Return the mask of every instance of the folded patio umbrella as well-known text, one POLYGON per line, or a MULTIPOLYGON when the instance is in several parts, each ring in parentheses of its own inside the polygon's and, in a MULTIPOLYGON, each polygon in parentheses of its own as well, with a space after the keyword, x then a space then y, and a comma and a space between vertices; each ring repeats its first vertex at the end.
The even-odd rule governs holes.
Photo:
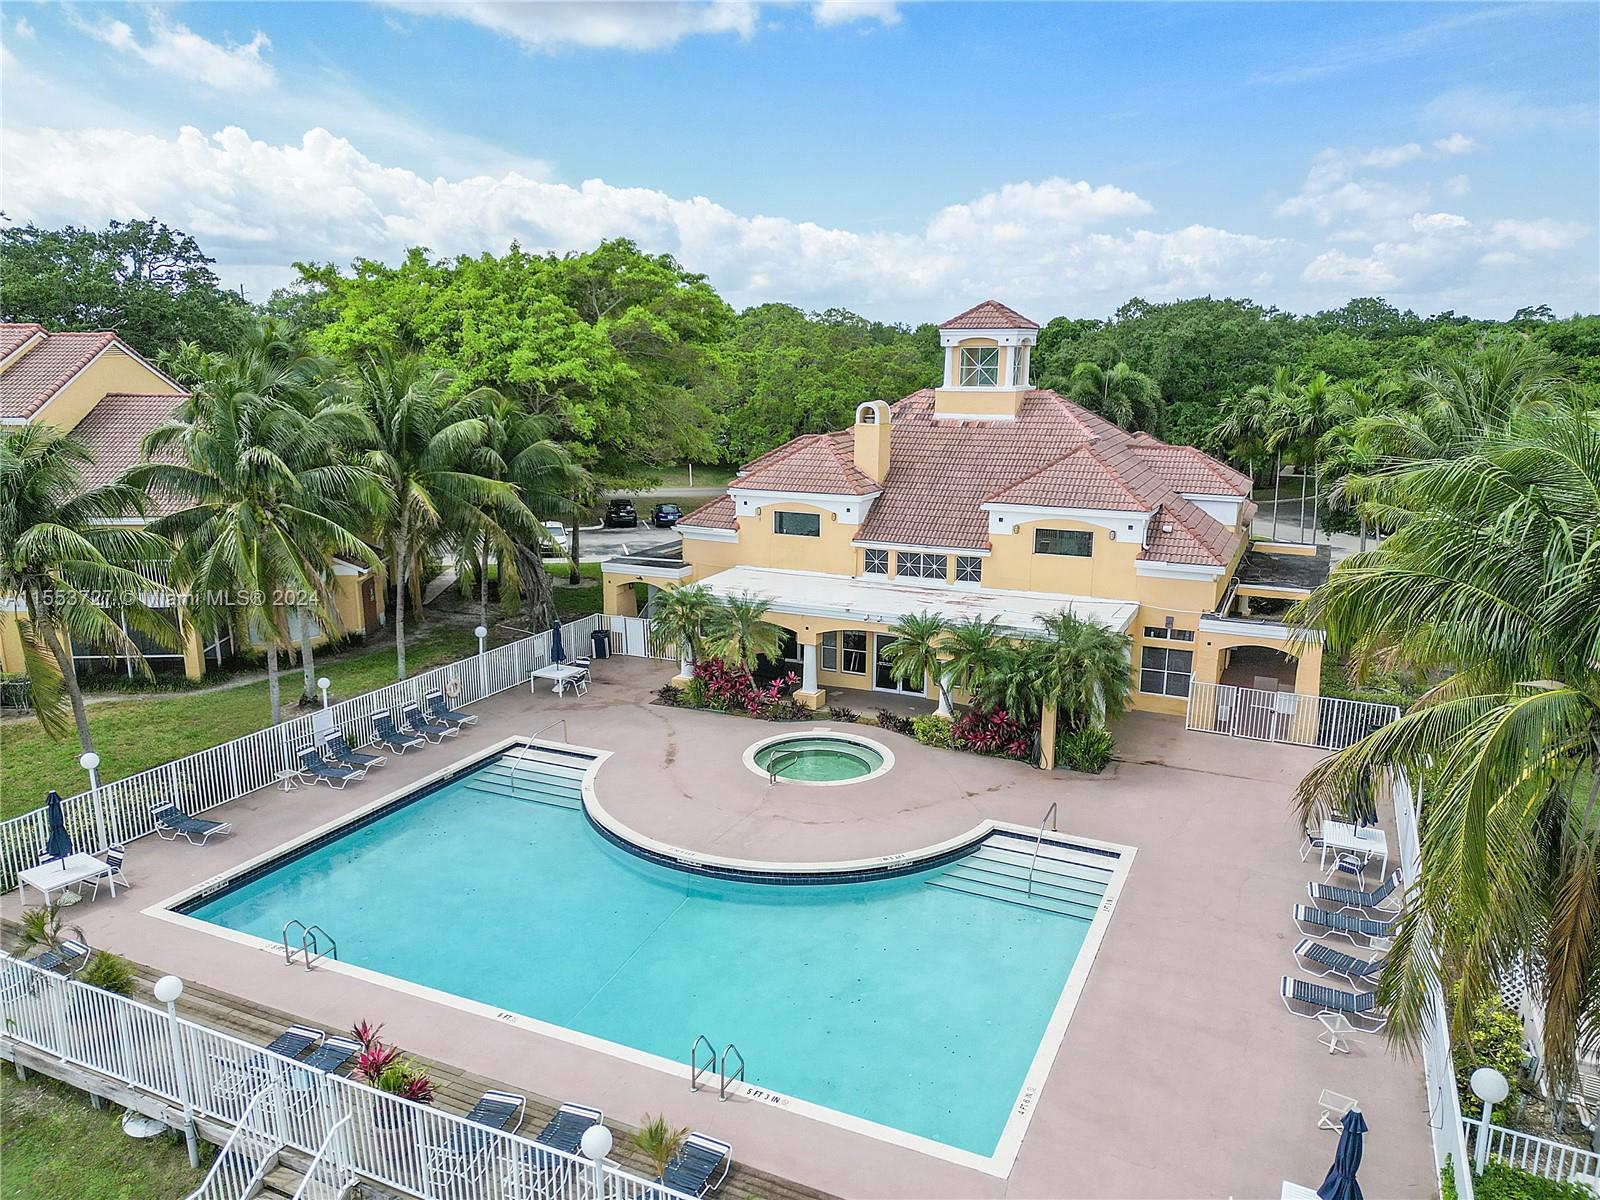
POLYGON ((1328 1174, 1316 1193, 1322 1200, 1363 1200, 1362 1192, 1356 1177, 1362 1156, 1364 1135, 1368 1127, 1359 1109, 1353 1107, 1344 1116, 1341 1123, 1341 1132, 1333 1163, 1328 1174))
POLYGON ((562 637, 561 621, 557 617, 552 626, 550 648, 550 656, 552 663, 558 664, 564 662, 566 658, 562 637))
POLYGON ((47 835, 45 846, 46 852, 62 861, 65 870, 65 859, 74 852, 74 844, 67 829, 62 799, 57 791, 52 790, 47 793, 46 807, 47 835))
POLYGON ((1375 801, 1370 780, 1363 776, 1358 781, 1349 795, 1350 817, 1351 823, 1360 826, 1376 825, 1378 821, 1375 801))

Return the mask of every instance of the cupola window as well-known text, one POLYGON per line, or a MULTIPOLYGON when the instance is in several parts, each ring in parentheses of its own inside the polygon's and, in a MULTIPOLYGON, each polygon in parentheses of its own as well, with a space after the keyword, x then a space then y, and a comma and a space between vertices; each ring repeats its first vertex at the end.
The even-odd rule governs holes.
POLYGON ((999 380, 999 347, 963 347, 960 352, 959 387, 996 387, 999 380))

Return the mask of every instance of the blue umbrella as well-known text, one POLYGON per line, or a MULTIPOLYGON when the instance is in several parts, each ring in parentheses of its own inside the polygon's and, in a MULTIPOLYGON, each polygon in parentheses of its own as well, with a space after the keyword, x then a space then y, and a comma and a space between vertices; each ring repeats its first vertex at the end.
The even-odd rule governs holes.
POLYGON ((1361 776, 1352 792, 1350 799, 1352 822, 1359 826, 1376 825, 1378 820, 1375 801, 1370 780, 1365 776, 1361 776))
POLYGON ((1341 1121, 1341 1134, 1333 1163, 1327 1176, 1316 1193, 1322 1200, 1363 1200, 1362 1192, 1356 1177, 1362 1156, 1363 1137, 1368 1127, 1359 1109, 1351 1108, 1341 1121))
POLYGON ((558 664, 564 662, 566 657, 562 639, 562 631, 560 619, 558 617, 551 628, 550 657, 552 662, 558 664))
POLYGON ((44 849, 46 853, 57 859, 64 860, 74 852, 74 845, 67 829, 62 799, 55 790, 50 790, 47 796, 46 810, 47 828, 47 837, 44 849))

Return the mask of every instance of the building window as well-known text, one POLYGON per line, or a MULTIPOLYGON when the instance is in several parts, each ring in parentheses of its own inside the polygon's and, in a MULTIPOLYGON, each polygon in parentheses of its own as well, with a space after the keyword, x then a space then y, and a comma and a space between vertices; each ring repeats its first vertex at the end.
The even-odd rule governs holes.
POLYGON ((1045 528, 1035 530, 1035 554, 1042 554, 1085 557, 1092 556, 1093 534, 1086 531, 1054 529, 1045 528))
POLYGON ((1024 369, 1026 348, 1020 344, 1012 348, 1011 369, 1011 386, 1016 387, 1023 387, 1026 382, 1026 373, 1024 369))
POLYGON ((812 513, 802 513, 777 510, 774 514, 774 532, 778 534, 813 537, 820 537, 820 515, 812 513))
POLYGON ((1192 651, 1172 649, 1162 646, 1145 646, 1142 651, 1139 690, 1144 693, 1180 697, 1188 697, 1192 675, 1192 651))
POLYGON ((1143 628, 1143 637, 1148 640, 1153 639, 1190 642, 1195 641, 1195 631, 1176 628, 1168 629, 1164 627, 1147 627, 1143 628))
POLYGON ((979 583, 981 579, 981 558, 974 556, 956 556, 955 561, 955 580, 959 583, 979 583))
POLYGON ((827 632, 820 635, 819 639, 820 655, 820 668, 825 671, 836 671, 838 650, 837 634, 833 632, 827 632))
POLYGON ((997 387, 999 376, 999 347, 962 347, 960 354, 959 387, 997 387))
POLYGON ((889 551, 881 549, 867 549, 864 554, 864 574, 873 575, 887 575, 889 567, 889 551))
POLYGON ((944 580, 946 576, 946 557, 942 555, 910 552, 898 552, 897 557, 896 575, 900 578, 914 578, 944 580))
POLYGON ((867 635, 864 631, 847 630, 838 632, 828 632, 820 635, 821 670, 865 675, 867 667, 867 635))

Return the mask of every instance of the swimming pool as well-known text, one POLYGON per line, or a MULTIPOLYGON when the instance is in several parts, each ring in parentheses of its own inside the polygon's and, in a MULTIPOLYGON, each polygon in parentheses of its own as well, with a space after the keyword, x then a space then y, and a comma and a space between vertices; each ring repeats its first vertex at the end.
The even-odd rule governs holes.
POLYGON ((340 960, 660 1058, 682 1072, 696 1035, 739 1046, 753 1086, 985 1159, 995 1155, 1011 1123, 1026 1116, 1083 977, 1073 970, 1120 865, 1116 851, 1049 843, 1030 898, 1021 892, 1033 835, 999 837, 918 868, 839 882, 759 882, 681 871, 615 845, 581 809, 581 769, 526 762, 513 772, 497 757, 273 859, 178 909, 194 919, 277 943, 287 921, 317 922, 337 939, 340 960))

